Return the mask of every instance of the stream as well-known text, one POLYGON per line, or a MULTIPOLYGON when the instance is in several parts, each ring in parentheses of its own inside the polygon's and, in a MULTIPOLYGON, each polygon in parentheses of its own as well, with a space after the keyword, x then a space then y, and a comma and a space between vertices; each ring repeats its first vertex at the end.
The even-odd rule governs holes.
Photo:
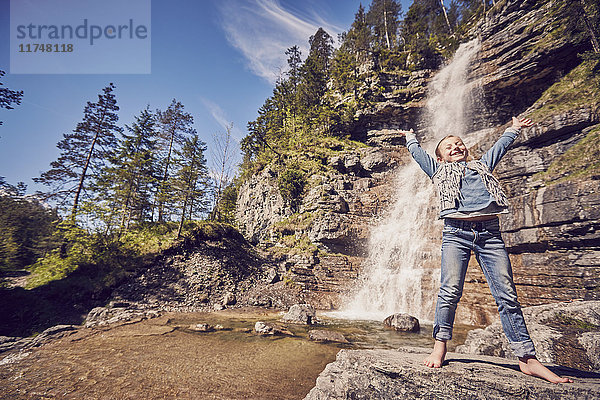
MULTIPOLYGON (((285 324, 294 336, 260 336, 253 332, 255 321, 276 322, 282 314, 267 310, 226 310, 216 313, 167 313, 158 318, 97 329, 80 329, 74 334, 41 347, 24 351, 17 362, 7 363, 0 368, 0 399, 215 399, 302 399, 314 385, 318 375, 328 363, 332 362, 340 349, 382 348, 391 349, 403 346, 431 347, 431 325, 422 326, 420 333, 401 333, 385 329, 381 322, 342 320, 319 315, 320 324, 308 326, 285 324), (307 338, 310 329, 334 330, 343 334, 351 344, 316 343, 307 338), (211 332, 196 332, 189 327, 198 323, 223 326, 223 330, 211 332)), ((469 327, 458 326, 453 346, 463 342, 469 327)))

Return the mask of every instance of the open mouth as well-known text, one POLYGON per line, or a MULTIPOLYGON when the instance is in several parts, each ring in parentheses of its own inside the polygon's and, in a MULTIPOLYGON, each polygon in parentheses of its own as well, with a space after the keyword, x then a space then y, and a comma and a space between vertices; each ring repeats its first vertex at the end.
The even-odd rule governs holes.
POLYGON ((452 152, 451 151, 450 156, 462 155, 465 153, 461 152, 463 151, 457 150, 452 152))

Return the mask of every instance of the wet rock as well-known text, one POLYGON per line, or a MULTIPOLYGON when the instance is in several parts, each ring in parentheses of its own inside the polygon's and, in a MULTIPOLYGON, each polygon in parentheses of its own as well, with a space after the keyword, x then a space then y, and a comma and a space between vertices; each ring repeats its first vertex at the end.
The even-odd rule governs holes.
POLYGON ((309 330, 309 339, 314 341, 323 342, 349 343, 347 339, 344 336, 344 335, 338 332, 326 330, 309 330))
POLYGON ((45 330, 39 335, 34 338, 31 342, 31 346, 40 346, 48 343, 49 342, 75 333, 78 327, 74 325, 56 325, 45 330))
POLYGON ((268 335, 281 335, 294 336, 294 334, 284 327, 277 324, 271 323, 269 322, 257 321, 254 328, 255 332, 263 336, 268 335))
POLYGON ((316 386, 306 395, 305 400, 388 399, 408 400, 417 399, 466 399, 497 400, 514 399, 563 400, 600 399, 600 375, 554 366, 548 368, 561 375, 573 377, 575 382, 570 384, 554 385, 519 372, 517 363, 505 359, 480 355, 476 356, 453 353, 447 353, 447 361, 441 369, 435 369, 424 366, 422 361, 429 353, 431 349, 411 348, 403 348, 397 350, 341 350, 333 363, 328 364, 316 380, 316 386))
POLYGON ((316 312, 314 307, 308 304, 294 304, 289 310, 281 319, 283 322, 310 325, 316 323, 316 312))
POLYGON ((84 322, 84 326, 87 328, 91 328, 122 322, 132 322, 159 317, 161 313, 155 310, 133 309, 118 307, 96 307, 89 312, 84 322))
POLYGON ((193 324, 189 326, 189 329, 200 332, 211 332, 216 330, 216 327, 214 327, 206 323, 201 323, 197 324, 193 324))
POLYGON ((420 327, 418 319, 410 315, 402 313, 396 313, 384 319, 383 323, 385 327, 391 328, 397 331, 408 332, 418 332, 420 329, 420 327))
POLYGON ((20 351, 21 352, 12 353, 8 355, 0 360, 0 366, 4 366, 12 364, 20 361, 24 359, 30 355, 31 354, 30 352, 26 352, 20 351))

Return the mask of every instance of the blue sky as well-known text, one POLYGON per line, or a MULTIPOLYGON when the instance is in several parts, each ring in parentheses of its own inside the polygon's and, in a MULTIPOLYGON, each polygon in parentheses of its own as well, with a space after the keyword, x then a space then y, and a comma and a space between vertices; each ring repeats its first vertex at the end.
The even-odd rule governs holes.
MULTIPOLYGON (((120 125, 130 124, 135 116, 148 105, 153 109, 165 109, 174 98, 183 103, 186 110, 194 116, 196 130, 211 150, 212 135, 233 122, 233 136, 238 141, 246 135, 246 123, 256 118, 258 109, 272 92, 274 79, 285 67, 285 49, 297 44, 307 54, 309 37, 321 25, 333 36, 349 27, 361 0, 310 0, 300 1, 278 0, 152 0, 151 5, 151 74, 10 74, 10 0, 0 0, 0 69, 8 73, 0 80, 7 88, 24 91, 23 103, 12 110, 0 110, 0 120, 5 122, 0 127, 0 174, 10 183, 25 182, 31 190, 42 189, 30 180, 46 170, 59 153, 56 145, 64 133, 72 131, 83 116, 83 109, 87 101, 95 101, 102 88, 112 81, 116 86, 115 93, 119 107, 120 125)), ((403 11, 407 10, 411 1, 403 1, 403 11)), ((55 3, 59 9, 62 0, 44 0, 55 3)), ((370 1, 362 1, 367 9, 370 1)))

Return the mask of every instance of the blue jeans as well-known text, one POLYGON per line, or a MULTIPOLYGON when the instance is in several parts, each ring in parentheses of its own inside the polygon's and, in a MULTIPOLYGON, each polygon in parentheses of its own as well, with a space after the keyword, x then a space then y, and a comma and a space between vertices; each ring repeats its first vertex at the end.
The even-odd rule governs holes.
POLYGON ((527 329, 518 300, 513 280, 511 263, 499 230, 499 222, 498 218, 477 222, 446 218, 444 224, 442 246, 441 284, 436 307, 433 334, 434 338, 440 340, 451 340, 456 308, 462 294, 468 262, 473 251, 489 285, 492 294, 497 304, 503 329, 516 357, 535 356, 535 350, 527 329))

